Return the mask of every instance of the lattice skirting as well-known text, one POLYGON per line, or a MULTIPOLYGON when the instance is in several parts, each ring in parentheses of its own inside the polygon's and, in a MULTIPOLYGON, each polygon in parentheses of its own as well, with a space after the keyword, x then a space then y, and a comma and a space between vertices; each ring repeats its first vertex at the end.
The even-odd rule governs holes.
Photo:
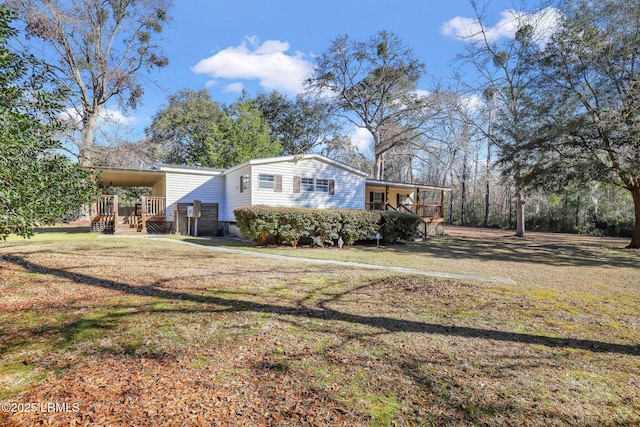
POLYGON ((146 222, 146 230, 148 234, 167 234, 171 232, 171 223, 167 222, 152 222, 146 222))
POLYGON ((91 232, 103 233, 108 234, 113 234, 115 230, 114 222, 112 221, 97 221, 91 223, 91 232))

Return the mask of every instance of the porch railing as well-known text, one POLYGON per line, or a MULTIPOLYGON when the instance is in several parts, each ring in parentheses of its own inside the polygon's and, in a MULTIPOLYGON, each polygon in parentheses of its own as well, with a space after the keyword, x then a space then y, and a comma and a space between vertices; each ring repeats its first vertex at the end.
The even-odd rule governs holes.
POLYGON ((380 202, 373 202, 369 203, 365 203, 365 210, 390 210, 391 207, 395 210, 402 210, 408 212, 414 213, 423 218, 444 218, 444 206, 440 205, 406 204, 401 204, 396 208, 389 204, 380 202))
POLYGON ((147 222, 155 217, 162 217, 162 221, 166 215, 166 197, 160 197, 142 196, 141 211, 141 222, 140 227, 141 231, 145 231, 147 228, 147 222))
POLYGON ((368 210, 386 210, 386 204, 382 202, 366 202, 365 205, 365 209, 368 210))
POLYGON ((92 217, 116 217, 118 210, 118 195, 103 195, 98 198, 98 200, 92 205, 91 214, 92 217))
POLYGON ((166 197, 160 197, 142 196, 142 216, 152 217, 155 216, 165 216, 166 210, 166 197))
POLYGON ((444 218, 444 206, 435 204, 431 205, 415 204, 401 204, 400 206, 406 210, 410 212, 414 213, 423 218, 444 218))

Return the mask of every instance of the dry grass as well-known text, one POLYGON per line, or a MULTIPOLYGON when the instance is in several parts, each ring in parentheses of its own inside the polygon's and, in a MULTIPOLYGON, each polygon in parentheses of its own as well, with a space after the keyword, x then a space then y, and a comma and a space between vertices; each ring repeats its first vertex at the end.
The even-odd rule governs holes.
POLYGON ((0 425, 174 425, 591 425, 636 425, 640 423, 640 257, 607 240, 576 241, 535 237, 522 243, 496 231, 482 235, 456 235, 453 229, 448 237, 394 248, 269 250, 292 255, 328 257, 444 271, 509 277, 517 281, 517 286, 478 282, 460 282, 229 255, 186 246, 145 240, 97 239, 90 235, 42 235, 31 241, 11 240, 0 246, 0 402, 78 403, 78 412, 0 413, 0 425))

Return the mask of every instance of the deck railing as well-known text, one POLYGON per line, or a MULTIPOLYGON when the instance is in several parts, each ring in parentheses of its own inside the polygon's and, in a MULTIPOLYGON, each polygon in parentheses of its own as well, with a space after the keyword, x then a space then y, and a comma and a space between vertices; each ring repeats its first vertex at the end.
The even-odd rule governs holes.
POLYGON ((368 210, 387 210, 386 208, 386 204, 381 202, 366 202, 365 205, 365 209, 368 210))
POLYGON ((93 205, 91 215, 93 217, 114 217, 117 215, 118 207, 118 195, 102 195, 93 205))
POLYGON ((389 210, 391 209, 414 213, 423 218, 444 218, 444 207, 441 205, 405 204, 401 204, 396 208, 389 204, 378 202, 374 202, 370 203, 365 203, 365 210, 389 210))
POLYGON ((142 211, 140 229, 145 232, 147 228, 147 221, 148 221, 155 217, 162 217, 162 221, 166 215, 166 197, 160 197, 142 196, 142 204, 141 209, 142 211))
POLYGON ((142 196, 142 215, 147 217, 160 216, 165 216, 166 208, 166 197, 160 197, 142 196))
POLYGON ((402 207, 408 211, 414 213, 423 218, 444 218, 444 207, 441 205, 431 204, 433 205, 413 204, 401 204, 402 207))

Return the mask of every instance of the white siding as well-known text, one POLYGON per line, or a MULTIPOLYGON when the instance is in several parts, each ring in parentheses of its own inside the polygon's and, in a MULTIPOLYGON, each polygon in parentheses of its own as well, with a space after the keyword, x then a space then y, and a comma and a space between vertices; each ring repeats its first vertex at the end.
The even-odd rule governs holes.
POLYGON ((225 198, 225 194, 224 177, 221 172, 212 171, 207 173, 203 172, 185 170, 181 171, 176 170, 172 171, 166 171, 166 198, 167 208, 166 215, 167 221, 174 221, 173 205, 178 202, 183 203, 188 203, 194 200, 199 200, 204 203, 219 203, 219 211, 224 210, 225 198))
POLYGON ((353 209, 364 209, 365 197, 365 177, 357 175, 349 171, 318 159, 309 158, 296 161, 285 161, 263 164, 252 165, 251 174, 251 205, 261 205, 334 209, 348 208, 353 209), (293 194, 293 176, 334 180, 335 186, 333 195, 320 192, 302 192, 293 194), (265 174, 282 175, 282 193, 258 188, 258 177, 260 173, 265 174))
POLYGON ((226 202, 224 209, 220 208, 220 221, 236 222, 233 212, 236 207, 251 205, 252 184, 250 188, 242 192, 240 190, 240 179, 241 175, 250 174, 250 184, 251 182, 250 166, 246 166, 242 168, 234 170, 225 176, 226 202))

